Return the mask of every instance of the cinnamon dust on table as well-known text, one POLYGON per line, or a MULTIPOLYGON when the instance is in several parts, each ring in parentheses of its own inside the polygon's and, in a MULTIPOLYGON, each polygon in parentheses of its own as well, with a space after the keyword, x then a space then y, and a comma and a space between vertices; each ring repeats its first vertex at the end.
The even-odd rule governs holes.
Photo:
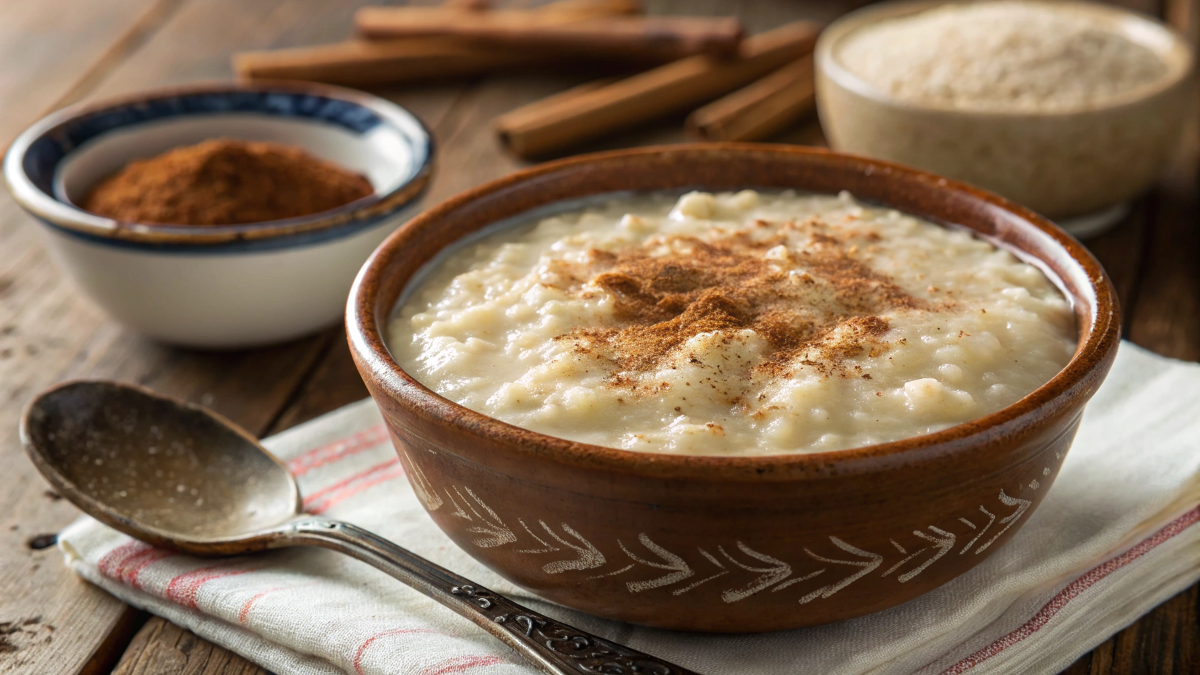
MULTIPOLYGON (((716 333, 724 340, 734 339, 737 332, 748 328, 761 336, 770 348, 764 359, 752 367, 751 375, 786 378, 798 363, 813 367, 824 376, 870 377, 859 368, 847 366, 847 360, 865 353, 875 357, 889 348, 881 338, 891 327, 880 314, 894 309, 928 309, 927 303, 908 294, 889 278, 855 257, 856 250, 816 218, 800 223, 786 223, 781 233, 759 240, 744 231, 705 241, 692 237, 668 237, 672 252, 653 256, 643 247, 590 252, 590 260, 571 270, 559 269, 577 293, 588 293, 584 279, 614 295, 616 326, 582 327, 556 339, 573 340, 576 351, 614 359, 618 368, 613 383, 637 386, 628 373, 653 371, 679 356, 678 350, 691 338, 702 333, 716 333), (803 247, 787 246, 789 230, 808 236, 803 247)), ((684 355, 690 362, 697 363, 696 355, 684 355)))
POLYGON ((81 202, 84 210, 125 222, 191 225, 227 225, 259 222, 304 216, 332 209, 372 194, 374 190, 367 178, 333 163, 316 157, 299 148, 282 144, 225 139, 213 139, 194 145, 177 148, 152 158, 135 161, 98 183, 81 202))

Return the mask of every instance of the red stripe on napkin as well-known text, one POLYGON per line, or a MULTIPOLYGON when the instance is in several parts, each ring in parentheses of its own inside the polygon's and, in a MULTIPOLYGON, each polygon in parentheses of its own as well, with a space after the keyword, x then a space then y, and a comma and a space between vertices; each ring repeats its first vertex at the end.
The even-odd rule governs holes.
POLYGON ((329 494, 342 489, 355 481, 359 480, 372 473, 399 463, 398 458, 393 458, 380 464, 371 467, 315 492, 305 497, 303 501, 305 506, 329 494))
POLYGON ((490 656, 467 656, 457 657, 422 671, 422 675, 448 675, 452 673, 459 673, 472 668, 503 664, 508 662, 497 657, 490 656))
POLYGON ((253 571, 253 569, 242 569, 230 568, 228 563, 224 563, 194 570, 176 576, 168 584, 165 598, 188 607, 196 608, 198 593, 204 585, 214 580, 238 575, 253 571))
POLYGON ((422 628, 405 628, 401 629, 390 629, 373 635, 364 641, 357 649, 353 661, 353 666, 357 675, 364 675, 361 665, 362 659, 367 648, 377 640, 386 636, 406 634, 426 634, 445 635, 445 634, 434 630, 422 628))
POLYGON ((147 555, 140 559, 134 566, 123 573, 123 580, 132 587, 140 590, 142 587, 140 579, 140 574, 148 567, 154 563, 174 555, 174 553, 170 551, 155 549, 147 555))
POLYGON ((1090 587, 1116 571, 1141 557, 1158 546, 1176 536, 1200 520, 1200 505, 1165 526, 1153 535, 1125 553, 1094 568, 1068 585, 1053 598, 1024 625, 974 653, 944 671, 941 675, 958 675, 991 658, 1028 637, 1042 628, 1064 607, 1072 600, 1090 587))
POLYGON ((377 446, 385 442, 389 437, 385 426, 381 424, 313 449, 288 461, 286 465, 294 476, 301 476, 310 471, 319 467, 377 446))
POLYGON ((133 541, 115 548, 103 557, 98 566, 99 571, 104 575, 118 581, 139 589, 141 585, 138 577, 144 569, 155 562, 171 556, 173 552, 151 546, 139 541, 133 541))
POLYGON ((305 510, 310 513, 319 514, 336 504, 368 488, 383 482, 405 475, 397 457, 386 462, 369 468, 315 493, 305 498, 303 502, 305 510))
POLYGON ((238 615, 239 623, 244 625, 246 623, 249 613, 252 608, 259 600, 267 595, 280 590, 287 589, 291 587, 273 587, 259 592, 254 595, 245 602, 240 610, 238 615))
POLYGON ((286 590, 295 590, 311 586, 317 585, 319 581, 315 580, 290 586, 280 586, 272 587, 257 593, 247 600, 242 606, 239 612, 238 617, 239 623, 244 625, 247 621, 252 608, 264 597, 277 591, 286 590))
POLYGON ((112 570, 113 566, 122 564, 133 555, 150 551, 154 547, 138 540, 132 540, 115 547, 102 557, 97 566, 100 573, 111 578, 116 578, 112 570))

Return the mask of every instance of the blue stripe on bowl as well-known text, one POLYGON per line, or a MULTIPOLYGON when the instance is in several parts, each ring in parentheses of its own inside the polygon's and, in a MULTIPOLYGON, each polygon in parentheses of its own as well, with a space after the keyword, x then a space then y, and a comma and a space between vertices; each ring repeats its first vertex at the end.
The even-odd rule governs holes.
POLYGON ((168 117, 238 112, 313 119, 336 125, 360 134, 366 133, 383 122, 376 113, 362 105, 317 94, 274 91, 235 91, 184 93, 97 111, 59 126, 31 144, 23 159, 23 168, 32 183, 47 194, 53 194, 53 182, 56 168, 66 155, 89 140, 114 130, 168 117))

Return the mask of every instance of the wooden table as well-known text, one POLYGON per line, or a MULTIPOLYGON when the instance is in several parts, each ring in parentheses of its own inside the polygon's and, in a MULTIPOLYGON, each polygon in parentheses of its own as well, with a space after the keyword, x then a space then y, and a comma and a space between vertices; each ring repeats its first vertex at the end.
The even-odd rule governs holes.
MULTIPOLYGON (((0 202, 0 468, 0 673, 249 673, 262 669, 165 621, 138 612, 73 576, 47 538, 77 516, 75 509, 50 491, 24 456, 15 435, 23 403, 42 388, 65 379, 83 377, 130 381, 208 405, 259 435, 269 435, 367 395, 349 357, 340 326, 288 344, 248 352, 202 353, 163 347, 122 329, 86 302, 50 264, 28 219, 4 192, 0 202)), ((235 50, 332 41, 348 34, 354 2, 333 0, 10 0, 0 10, 0 100, 4 101, 0 138, 9 139, 43 113, 64 105, 158 85, 230 76, 228 57, 235 50)), ((1200 132, 1194 124, 1179 158, 1154 191, 1140 201, 1119 228, 1088 244, 1112 274, 1125 308, 1125 337, 1164 355, 1200 361, 1200 132)), ((487 123, 495 115, 580 81, 560 73, 505 76, 383 92, 421 117, 436 134, 439 150, 437 176, 425 201, 429 204, 522 166, 498 148, 487 123)), ((1068 673, 1200 673, 1200 586, 1192 586, 1073 664, 1068 673)), ((739 14, 752 31, 797 18, 831 19, 857 3, 786 0, 734 1, 650 1, 652 12, 739 14)), ((1196 40, 1200 27, 1197 5, 1184 0, 1132 0, 1126 3, 1169 19, 1196 40)), ((677 119, 614 138, 587 149, 683 140, 677 119)), ((820 144, 820 128, 811 120, 777 140, 820 144)))

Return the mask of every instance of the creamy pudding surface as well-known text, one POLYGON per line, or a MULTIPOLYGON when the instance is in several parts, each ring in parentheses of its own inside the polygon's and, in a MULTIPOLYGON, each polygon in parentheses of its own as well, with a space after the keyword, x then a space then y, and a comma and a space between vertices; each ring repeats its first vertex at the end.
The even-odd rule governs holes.
POLYGON ((1040 270, 978 238, 889 209, 860 204, 849 196, 746 192, 625 196, 498 232, 450 253, 404 302, 389 327, 389 347, 400 366, 431 389, 473 410, 524 428, 567 439, 636 451, 698 455, 769 455, 837 450, 918 436, 987 415, 1011 404, 1053 378, 1076 349, 1076 321, 1071 305, 1040 270))

